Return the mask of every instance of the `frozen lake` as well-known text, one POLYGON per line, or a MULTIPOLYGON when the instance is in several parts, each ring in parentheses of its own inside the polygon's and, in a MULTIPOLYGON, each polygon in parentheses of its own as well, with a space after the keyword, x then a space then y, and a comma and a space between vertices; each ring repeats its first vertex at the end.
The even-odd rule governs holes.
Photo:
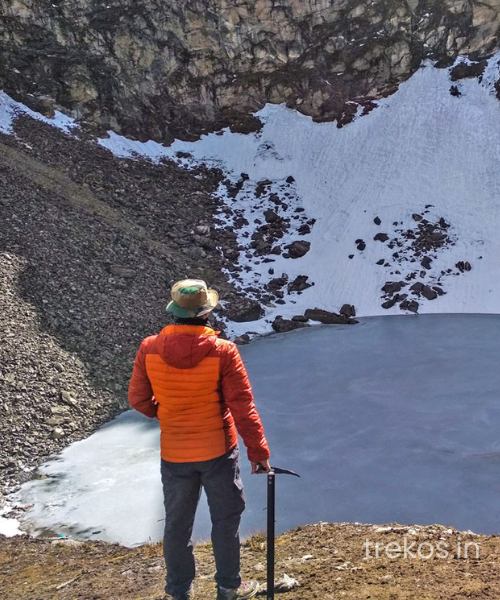
MULTIPOLYGON (((367 318, 356 326, 317 327, 264 338, 242 348, 271 446, 274 464, 299 471, 303 479, 284 477, 278 480, 277 527, 282 530, 310 522, 331 521, 438 523, 486 533, 500 532, 500 315, 422 315, 367 318)), ((26 517, 35 531, 46 529, 132 545, 161 537, 163 515, 159 469, 159 436, 156 424, 128 411, 88 438, 67 448, 60 457, 42 467, 48 478, 25 483, 19 496, 22 502, 35 504, 26 517)), ((265 477, 250 475, 246 457, 242 463, 248 501, 241 532, 248 534, 265 528, 265 477)), ((202 501, 194 530, 196 539, 209 538, 208 510, 202 501)))

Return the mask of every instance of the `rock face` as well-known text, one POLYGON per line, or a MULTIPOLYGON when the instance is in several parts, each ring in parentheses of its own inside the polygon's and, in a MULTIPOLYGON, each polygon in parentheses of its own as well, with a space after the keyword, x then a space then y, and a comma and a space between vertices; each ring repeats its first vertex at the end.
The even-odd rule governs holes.
POLYGON ((487 54, 495 47, 500 23, 500 0, 375 0, 369 3, 359 0, 113 0, 103 3, 87 0, 70 2, 30 0, 4 0, 0 7, 0 86, 18 99, 49 112, 60 106, 79 118, 103 128, 164 141, 174 136, 191 138, 208 129, 215 129, 230 123, 234 129, 248 131, 260 125, 251 114, 266 102, 285 103, 320 121, 337 119, 339 126, 350 120, 360 104, 370 111, 373 99, 391 93, 398 83, 411 75, 425 56, 447 63, 459 53, 487 54))

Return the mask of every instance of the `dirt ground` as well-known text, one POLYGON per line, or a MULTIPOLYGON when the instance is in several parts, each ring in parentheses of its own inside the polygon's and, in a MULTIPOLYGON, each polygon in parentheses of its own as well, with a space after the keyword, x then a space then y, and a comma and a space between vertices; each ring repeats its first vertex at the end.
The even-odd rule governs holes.
MULTIPOLYGON (((384 526, 321 523, 302 527, 282 535, 277 540, 276 578, 285 574, 296 579, 300 586, 277 597, 285 600, 365 600, 444 600, 500 598, 500 536, 479 536, 437 526, 420 527, 384 526)), ((0 537, 0 587, 2 600, 98 600, 158 600, 163 597, 164 568, 160 543, 131 549, 99 542, 77 542, 70 540, 59 540, 0 537)), ((242 549, 242 569, 244 577, 257 579, 265 589, 265 537, 257 535, 244 542, 242 549)), ((214 566, 210 544, 201 544, 196 547, 198 570, 193 600, 209 600, 215 598, 213 578, 214 566)))

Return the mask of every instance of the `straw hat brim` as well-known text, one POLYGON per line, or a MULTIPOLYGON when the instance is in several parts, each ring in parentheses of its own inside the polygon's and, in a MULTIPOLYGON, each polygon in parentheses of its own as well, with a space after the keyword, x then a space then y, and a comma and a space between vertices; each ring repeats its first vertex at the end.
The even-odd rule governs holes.
POLYGON ((184 308, 171 299, 166 308, 167 312, 181 318, 192 318, 206 315, 213 311, 217 307, 219 300, 219 295, 217 291, 209 288, 207 291, 207 301, 204 306, 194 309, 190 309, 184 308))

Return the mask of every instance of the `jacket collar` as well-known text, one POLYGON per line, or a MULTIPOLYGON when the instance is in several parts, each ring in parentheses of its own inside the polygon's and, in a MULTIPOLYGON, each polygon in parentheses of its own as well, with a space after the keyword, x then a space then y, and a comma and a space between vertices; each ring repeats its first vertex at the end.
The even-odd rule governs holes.
POLYGON ((201 325, 170 324, 161 330, 161 335, 182 335, 205 336, 218 336, 221 332, 215 330, 210 327, 201 325))

